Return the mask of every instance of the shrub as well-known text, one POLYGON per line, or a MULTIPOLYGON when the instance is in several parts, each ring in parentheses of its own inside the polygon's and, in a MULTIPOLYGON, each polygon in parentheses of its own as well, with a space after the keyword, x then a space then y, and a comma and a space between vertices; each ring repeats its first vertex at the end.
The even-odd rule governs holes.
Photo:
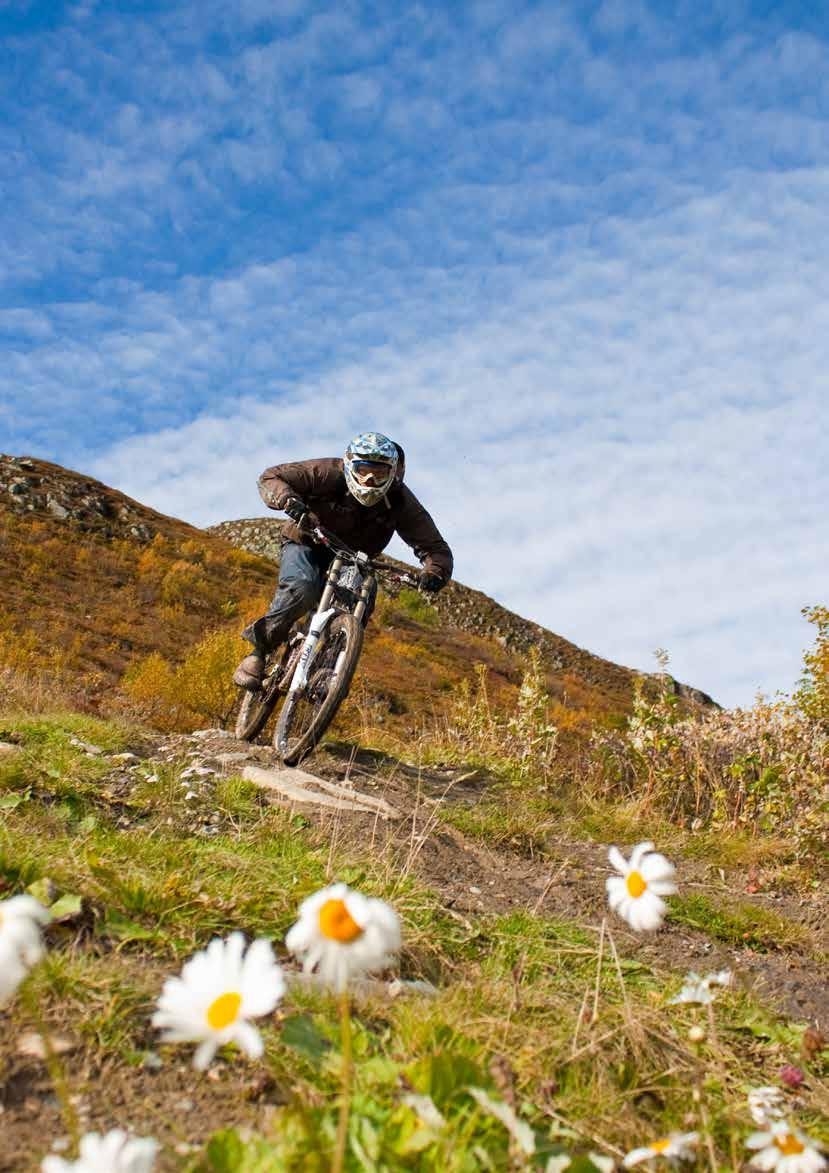
POLYGON ((794 699, 799 708, 807 717, 829 726, 829 608, 821 606, 803 608, 802 614, 818 628, 815 646, 804 653, 804 668, 802 677, 794 699))
POLYGON ((468 680, 462 682, 459 695, 452 707, 443 738, 443 748, 482 760, 495 769, 501 769, 521 779, 531 776, 546 777, 556 753, 558 730, 549 719, 550 699, 546 691, 538 653, 533 649, 520 686, 513 716, 493 710, 489 695, 486 667, 482 664, 476 665, 477 684, 473 690, 468 680))
POLYGON ((210 633, 191 649, 180 665, 174 667, 157 652, 152 653, 133 666, 125 675, 123 685, 126 692, 138 706, 143 717, 163 731, 185 730, 206 722, 225 725, 239 693, 232 682, 232 672, 243 651, 243 644, 235 633, 226 629, 220 629, 210 633))
POLYGON ((772 701, 760 697, 751 708, 691 715, 683 714, 677 697, 671 693, 664 675, 662 688, 654 700, 647 697, 640 682, 635 695, 633 712, 622 731, 594 731, 587 767, 588 785, 596 798, 631 798, 649 803, 673 820, 698 827, 704 824, 770 832, 789 822, 802 849, 813 849, 821 837, 819 807, 829 768, 829 727, 810 713, 808 703, 816 694, 810 690, 806 702, 783 697, 772 701))

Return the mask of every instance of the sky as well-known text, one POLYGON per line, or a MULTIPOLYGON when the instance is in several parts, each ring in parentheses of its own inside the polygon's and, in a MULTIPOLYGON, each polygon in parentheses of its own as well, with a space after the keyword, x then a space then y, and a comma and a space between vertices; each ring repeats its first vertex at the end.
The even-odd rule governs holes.
POLYGON ((258 473, 278 462, 341 453, 355 431, 382 430, 406 447, 408 480, 454 548, 457 578, 593 652, 638 669, 653 670, 655 648, 668 649, 673 674, 732 706, 794 686, 811 632, 800 611, 829 597, 829 8, 811 3, 472 0, 452 3, 301 2, 297 0, 0 0, 0 448, 84 470, 156 508, 200 525, 267 513, 255 490, 258 473))

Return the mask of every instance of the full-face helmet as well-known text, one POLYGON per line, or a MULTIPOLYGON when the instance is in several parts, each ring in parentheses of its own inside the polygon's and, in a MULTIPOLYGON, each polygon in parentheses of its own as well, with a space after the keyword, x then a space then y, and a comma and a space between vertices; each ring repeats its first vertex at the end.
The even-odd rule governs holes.
POLYGON ((366 506, 370 506, 380 501, 392 486, 398 468, 399 451, 394 442, 384 435, 373 432, 364 432, 355 437, 348 446, 344 458, 344 471, 349 491, 357 501, 366 506))

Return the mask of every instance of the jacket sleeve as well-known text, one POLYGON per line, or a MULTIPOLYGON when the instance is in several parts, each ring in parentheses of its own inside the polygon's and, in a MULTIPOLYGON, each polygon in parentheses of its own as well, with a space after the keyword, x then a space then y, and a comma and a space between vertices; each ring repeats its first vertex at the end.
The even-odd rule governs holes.
POLYGON ((325 459, 282 464, 266 469, 258 479, 258 488, 261 498, 268 507, 276 510, 280 509, 288 497, 295 496, 306 502, 315 497, 324 496, 335 488, 339 478, 339 471, 336 460, 325 459))
POLYGON ((416 556, 422 563, 425 569, 440 576, 447 582, 451 577, 453 570, 453 556, 450 548, 439 532, 431 516, 410 490, 404 486, 402 490, 402 501, 396 521, 397 532, 404 542, 412 548, 416 556))

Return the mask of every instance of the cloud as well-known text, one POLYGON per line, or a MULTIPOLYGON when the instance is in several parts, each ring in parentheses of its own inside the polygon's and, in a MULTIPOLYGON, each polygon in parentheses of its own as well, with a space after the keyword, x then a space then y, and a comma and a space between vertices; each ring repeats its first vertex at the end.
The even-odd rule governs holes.
POLYGON ((646 669, 657 644, 673 651, 675 673, 732 702, 793 681, 804 636, 798 608, 822 598, 827 452, 829 126, 823 82, 829 62, 826 37, 736 4, 705 12, 681 5, 672 21, 639 0, 606 0, 593 8, 496 2, 400 9, 376 22, 367 6, 244 1, 233 13, 216 0, 180 0, 155 12, 99 4, 92 18, 17 26, 6 45, 10 67, 1 77, 0 156, 5 197, 0 212, 0 421, 4 445, 87 468, 159 508, 203 522, 260 511, 254 477, 268 462, 339 450, 349 434, 371 423, 406 442, 412 481, 456 547, 459 576, 590 649, 646 669))
MULTIPOLYGON (((677 674, 729 701, 749 702, 755 690, 793 684, 803 637, 798 609, 822 596, 828 524, 822 506, 829 483, 824 403, 828 394, 827 255, 814 243, 827 237, 821 194, 829 176, 807 173, 798 177, 738 178, 729 190, 645 223, 618 223, 612 250, 572 249, 557 275, 539 276, 477 320, 430 342, 423 326, 403 350, 390 344, 271 396, 253 391, 183 427, 123 442, 93 464, 97 473, 157 507, 204 523, 261 512, 254 478, 268 463, 340 451, 348 435, 369 425, 382 428, 405 442, 411 479, 456 549, 459 577, 582 645, 646 670, 654 647, 669 647, 677 674), (761 217, 770 205, 781 209, 776 227, 761 217), (698 250, 687 250, 691 226, 698 250)), ((252 321, 263 273, 246 286, 252 321)))

